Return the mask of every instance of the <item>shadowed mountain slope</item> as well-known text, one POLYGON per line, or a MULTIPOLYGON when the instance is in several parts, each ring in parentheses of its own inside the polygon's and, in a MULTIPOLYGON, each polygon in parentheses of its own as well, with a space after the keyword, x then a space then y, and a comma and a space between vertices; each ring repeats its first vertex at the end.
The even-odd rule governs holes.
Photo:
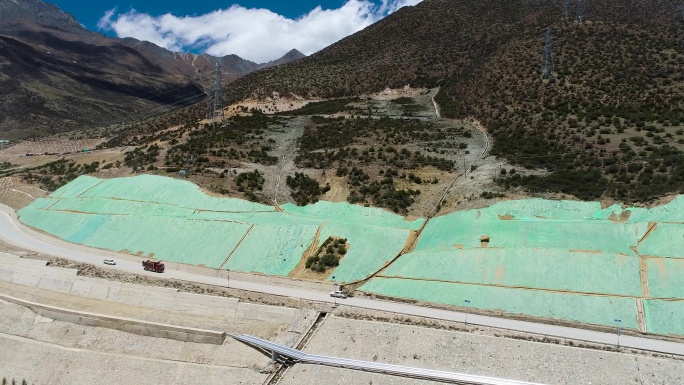
MULTIPOLYGON (((222 65, 223 81, 227 83, 268 64, 259 64, 231 55, 219 58, 209 56, 172 52, 151 43, 130 38, 116 39, 86 30, 70 15, 51 4, 36 0, 0 0, 0 106, 0 131, 3 137, 11 139, 101 126, 164 113, 174 108, 195 103, 203 99, 206 85, 212 84, 216 61, 222 65)), ((276 63, 284 63, 301 57, 290 53, 276 63)))

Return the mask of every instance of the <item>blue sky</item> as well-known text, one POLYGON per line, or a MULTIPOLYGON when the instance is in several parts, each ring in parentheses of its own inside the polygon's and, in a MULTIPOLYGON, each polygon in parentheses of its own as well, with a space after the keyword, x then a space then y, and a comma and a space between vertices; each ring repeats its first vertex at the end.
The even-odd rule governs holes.
POLYGON ((418 4, 421 0, 256 0, 246 0, 238 2, 211 0, 127 0, 103 0, 88 2, 80 0, 52 0, 52 2, 66 12, 73 14, 80 23, 91 30, 117 37, 132 37, 153 42, 170 50, 199 53, 207 53, 217 56, 236 54, 244 58, 258 62, 264 62, 278 58, 291 49, 295 48, 308 55, 362 29, 404 6, 418 4))
POLYGON ((70 13, 75 16, 77 20, 87 28, 94 31, 98 31, 97 24, 106 12, 116 7, 119 12, 126 12, 134 9, 141 12, 153 15, 161 15, 167 13, 171 13, 178 16, 205 14, 216 10, 229 7, 235 3, 247 8, 265 8, 289 18, 296 18, 310 11, 319 5, 326 9, 338 8, 346 2, 342 0, 300 0, 292 1, 282 0, 278 1, 270 0, 250 0, 233 2, 222 0, 202 0, 198 1, 178 0, 148 0, 130 1, 102 0, 85 2, 81 0, 47 0, 66 12, 70 13))

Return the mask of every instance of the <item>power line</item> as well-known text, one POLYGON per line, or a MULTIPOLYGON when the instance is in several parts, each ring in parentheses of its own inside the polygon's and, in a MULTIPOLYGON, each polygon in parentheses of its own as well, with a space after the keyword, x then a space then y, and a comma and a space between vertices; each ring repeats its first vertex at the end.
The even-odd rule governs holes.
POLYGON ((214 93, 214 113, 212 116, 212 124, 214 121, 214 117, 217 113, 219 110, 222 124, 225 120, 225 118, 222 101, 222 94, 223 92, 221 80, 221 68, 219 63, 217 61, 216 66, 216 77, 214 93))
POLYGON ((586 5, 585 0, 577 0, 577 17, 579 22, 584 22, 586 18, 586 5))
POLYGON ((542 68, 542 78, 548 78, 553 75, 554 69, 554 64, 552 54, 552 47, 553 49, 551 34, 551 27, 548 27, 544 33, 545 39, 545 45, 543 51, 543 58, 544 62, 542 68))
POLYGON ((188 107, 205 98, 205 94, 195 94, 170 104, 150 108, 128 115, 121 119, 109 122, 101 126, 109 126, 123 124, 140 120, 145 120, 158 115, 168 113, 183 108, 188 107))

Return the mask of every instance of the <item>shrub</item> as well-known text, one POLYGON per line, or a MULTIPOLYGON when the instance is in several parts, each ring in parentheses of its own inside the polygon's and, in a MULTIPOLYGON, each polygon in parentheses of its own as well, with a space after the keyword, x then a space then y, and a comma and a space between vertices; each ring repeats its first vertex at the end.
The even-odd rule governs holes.
POLYGON ((312 203, 316 203, 319 199, 319 197, 330 190, 330 186, 321 187, 316 180, 303 173, 295 173, 295 177, 287 176, 286 183, 292 190, 292 195, 297 205, 302 206, 312 203))

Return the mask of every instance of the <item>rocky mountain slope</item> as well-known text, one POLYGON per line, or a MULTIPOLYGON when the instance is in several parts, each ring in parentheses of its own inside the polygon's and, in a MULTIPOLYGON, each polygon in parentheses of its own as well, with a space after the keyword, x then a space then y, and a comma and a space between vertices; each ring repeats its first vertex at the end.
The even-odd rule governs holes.
POLYGON ((377 23, 305 59, 274 69, 261 70, 240 79, 227 88, 226 99, 230 102, 253 96, 267 96, 273 91, 326 98, 352 96, 407 85, 442 88, 437 98, 445 117, 460 118, 471 117, 483 122, 494 140, 493 154, 522 167, 544 170, 535 176, 501 175, 499 181, 502 187, 568 193, 583 199, 612 198, 630 201, 649 201, 666 194, 684 191, 684 42, 684 17, 678 12, 679 0, 588 0, 583 12, 573 0, 565 12, 562 1, 552 0, 489 1, 473 0, 426 0, 416 6, 405 8, 377 23), (550 26, 554 72, 548 77, 542 77, 544 32, 550 26))
POLYGON ((86 30, 70 15, 51 4, 36 0, 0 0, 0 106, 0 132, 4 140, 78 129, 86 129, 166 112, 175 107, 189 105, 202 100, 206 86, 212 83, 216 62, 220 62, 223 72, 223 82, 228 83, 259 68, 285 63, 303 57, 295 50, 277 61, 264 64, 255 63, 233 55, 217 58, 209 56, 172 52, 150 43, 130 38, 122 39, 111 38, 86 30))

